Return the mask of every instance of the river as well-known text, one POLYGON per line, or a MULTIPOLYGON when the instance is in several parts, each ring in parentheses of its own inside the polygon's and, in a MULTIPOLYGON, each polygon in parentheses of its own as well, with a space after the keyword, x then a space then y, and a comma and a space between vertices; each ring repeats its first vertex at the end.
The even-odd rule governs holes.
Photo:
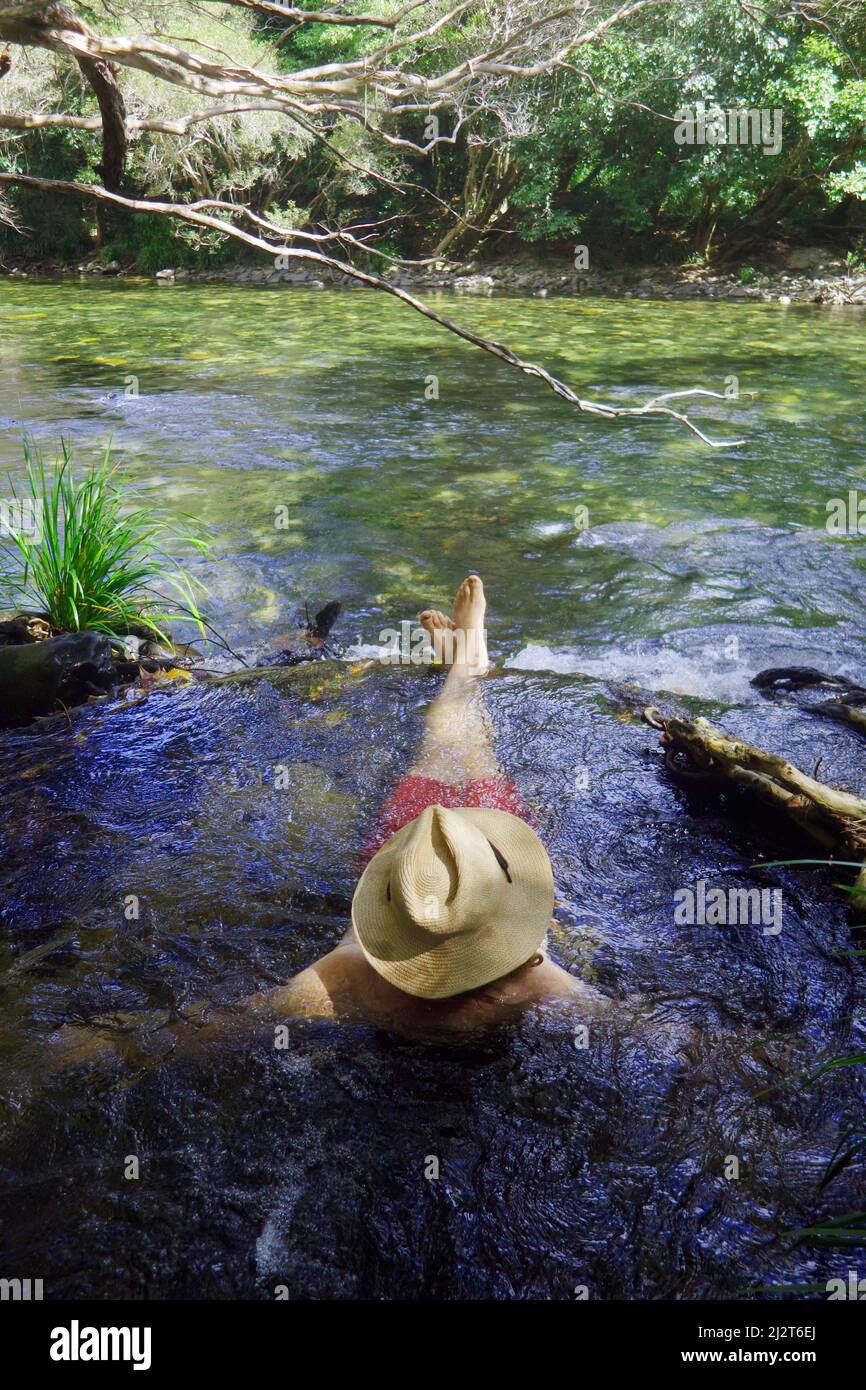
POLYGON ((93 704, 64 725, 3 736, 2 1134, 4 1245, 51 1296, 260 1297, 728 1298, 792 1286, 809 1298, 847 1270, 851 1252, 791 1232, 864 1207, 862 1163, 819 1187, 840 1135, 863 1124, 863 1067, 841 1068, 803 1085, 820 1063, 864 1050, 863 971, 843 896, 823 869, 753 867, 796 850, 778 825, 738 804, 683 795, 665 776, 655 734, 629 711, 644 696, 717 722, 863 794, 866 749, 853 731, 824 724, 793 703, 761 700, 748 681, 762 667, 799 662, 863 678, 862 541, 827 534, 827 501, 864 485, 860 313, 760 305, 508 299, 437 301, 437 307, 538 361, 589 396, 618 401, 738 378, 739 398, 695 409, 710 434, 745 439, 742 448, 711 450, 669 421, 602 422, 577 415, 542 387, 367 291, 3 282, 0 288, 0 467, 19 470, 22 427, 51 455, 64 434, 84 461, 111 438, 122 469, 161 502, 208 525, 214 555, 188 562, 207 589, 206 613, 237 649, 254 651, 294 626, 299 610, 336 596, 345 606, 336 634, 355 657, 376 653, 382 633, 431 603, 443 607, 468 567, 485 576, 492 656, 507 672, 486 685, 501 761, 529 800, 555 862, 558 903, 553 953, 616 1005, 583 1050, 562 1018, 543 1016, 466 1048, 422 1047, 365 1028, 298 1022, 285 1052, 244 1044, 123 1073, 93 1069, 33 1081, 29 1063, 58 1022, 121 1010, 173 1009, 198 998, 223 1003, 274 983, 333 945, 345 924, 359 850, 379 802, 409 761, 437 676, 356 662, 239 687, 188 688, 118 713, 93 704), (782 891, 783 929, 777 937, 752 926, 676 926, 673 894, 701 880, 782 891), (288 788, 274 786, 274 764, 290 768, 288 788), (128 1156, 140 1158, 140 1178, 124 1177, 128 1156))

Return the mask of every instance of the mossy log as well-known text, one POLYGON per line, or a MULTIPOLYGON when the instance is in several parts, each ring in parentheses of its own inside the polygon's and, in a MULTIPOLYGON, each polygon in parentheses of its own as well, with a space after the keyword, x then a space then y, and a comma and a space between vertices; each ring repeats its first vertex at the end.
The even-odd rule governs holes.
POLYGON ((794 666, 790 667, 768 668, 756 674, 749 683, 769 698, 795 691, 817 687, 838 692, 849 700, 866 699, 866 689, 842 675, 831 675, 811 667, 794 666))
POLYGON ((843 701, 827 701, 813 707, 813 712, 823 717, 832 719, 850 726, 862 734, 866 734, 866 710, 847 703, 843 701))
POLYGON ((648 723, 662 731, 660 741, 665 749, 665 763, 674 778, 693 784, 696 780, 741 788, 776 808, 823 849, 828 857, 861 865, 853 890, 859 918, 866 914, 866 800, 821 782, 801 771, 782 757, 727 735, 703 718, 665 717, 652 707, 643 712, 648 723))

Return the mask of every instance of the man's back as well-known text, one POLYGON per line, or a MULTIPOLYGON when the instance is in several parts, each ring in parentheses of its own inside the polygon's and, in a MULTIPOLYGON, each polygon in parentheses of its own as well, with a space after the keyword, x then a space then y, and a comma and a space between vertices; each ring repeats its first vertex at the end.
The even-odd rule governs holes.
POLYGON ((506 976, 474 990, 443 999, 422 999, 400 990, 381 977, 367 961, 352 930, 335 949, 287 983, 261 996, 256 1008, 273 1018, 297 1015, 342 1018, 386 1027, 410 1036, 471 1033, 495 1025, 533 1005, 548 1001, 570 999, 595 1012, 604 1004, 602 997, 546 958, 536 965, 527 963, 506 976))

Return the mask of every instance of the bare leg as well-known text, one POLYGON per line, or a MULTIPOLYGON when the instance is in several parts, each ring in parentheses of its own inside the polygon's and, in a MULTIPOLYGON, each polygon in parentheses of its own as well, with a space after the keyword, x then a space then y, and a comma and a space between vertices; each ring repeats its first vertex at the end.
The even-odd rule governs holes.
POLYGON ((477 679, 486 671, 488 662, 484 626, 486 603, 482 581, 478 576, 469 576, 457 590, 452 619, 435 610, 425 610, 418 619, 429 635, 435 653, 447 659, 453 656, 443 690, 428 710, 424 739, 409 775, 433 777, 451 784, 499 775, 501 771, 492 747, 490 727, 477 679))

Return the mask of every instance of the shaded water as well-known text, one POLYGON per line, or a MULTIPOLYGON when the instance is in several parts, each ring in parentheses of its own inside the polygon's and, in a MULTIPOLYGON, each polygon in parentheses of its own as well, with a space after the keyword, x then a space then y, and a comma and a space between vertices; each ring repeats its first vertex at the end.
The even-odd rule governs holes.
MULTIPOLYGON (((662 774, 653 731, 623 718, 615 690, 567 677, 513 673, 486 684, 503 764, 528 795, 557 867, 556 956, 617 1003, 580 1051, 568 1018, 528 1018, 518 1028, 461 1049, 420 1047, 365 1028, 296 1022, 284 1053, 268 1038, 151 1068, 131 1085, 124 1071, 61 1073, 32 1094, 27 1056, 58 1021, 121 1009, 175 1008, 198 998, 224 1003, 283 979, 334 943, 347 920, 358 852, 379 800, 407 763, 433 679, 372 667, 347 676, 324 667, 239 689, 189 689, 107 717, 94 707, 75 716, 75 734, 15 734, 4 739, 4 1070, 7 1078, 2 1209, 6 1243, 56 1294, 270 1297, 284 1283, 292 1296, 569 1297, 583 1283, 594 1297, 727 1297, 764 1284, 810 1285, 838 1269, 840 1253, 790 1248, 791 1227, 852 1209, 863 1191, 856 1165, 819 1197, 816 1187, 839 1133, 862 1116, 863 1083, 853 1070, 829 1075, 807 1090, 792 1083, 800 1070, 863 1045, 863 968, 854 957, 843 901, 819 871, 748 869, 782 847, 772 832, 711 805, 692 807, 662 774), (782 936, 765 936, 759 927, 675 927, 673 891, 704 876, 731 886, 781 886, 785 898, 782 936), (123 918, 129 893, 140 897, 140 921, 123 918), (588 789, 575 789, 575 760, 590 769, 588 789), (124 1181, 124 1161, 136 1154, 142 1178, 124 1181), (738 1182, 723 1176, 729 1154, 742 1163, 738 1182), (290 768, 289 788, 276 790, 275 765, 290 768), (424 1179, 429 1156, 440 1159, 440 1180, 424 1179)), ((765 707, 728 712, 728 726, 808 761, 825 742, 809 721, 765 707)), ((827 775, 862 787, 862 749, 845 730, 836 737, 827 775)))
MULTIPOLYGON (((470 563, 489 580, 495 654, 548 669, 510 671, 484 686, 503 764, 531 802, 557 871, 556 957, 615 1003, 581 1051, 569 1019, 545 1014, 467 1047, 422 1047, 364 1028, 298 1021, 284 1053, 258 1041, 129 1073, 90 1069, 31 1081, 31 1061, 57 1022, 120 1010, 174 1009, 199 998, 223 1004, 282 980, 335 943, 346 923, 359 853, 379 803, 409 762, 438 677, 414 670, 322 665, 238 686, 185 689, 115 713, 93 705, 64 724, 3 736, 2 1000, 4 1251, 53 1296, 272 1297, 280 1284, 294 1297, 575 1297, 724 1297, 787 1283, 807 1292, 848 1269, 851 1254, 788 1240, 790 1229, 863 1207, 863 1166, 852 1165, 822 1193, 817 1187, 841 1131, 863 1122, 863 1077, 852 1067, 800 1087, 796 1076, 826 1059, 863 1050, 863 977, 843 899, 823 871, 749 867, 792 850, 776 825, 738 805, 690 799, 667 780, 653 732, 627 716, 619 680, 698 695, 688 706, 809 769, 820 755, 824 779, 866 793, 865 749, 854 733, 753 695, 747 676, 780 658, 862 672, 858 547, 823 534, 824 500, 857 484, 863 449, 855 406, 859 319, 711 305, 460 303, 451 310, 604 395, 633 384, 657 390, 720 382, 732 370, 768 395, 718 412, 715 433, 747 432, 747 450, 711 453, 662 426, 599 427, 375 300, 348 293, 3 286, 0 408, 49 442, 61 427, 83 443, 114 435, 133 474, 215 526, 218 559, 203 566, 217 620, 240 646, 286 628, 303 600, 340 596, 364 643, 429 600, 441 602, 470 563), (704 878, 728 887, 781 887, 784 930, 775 938, 752 926, 676 926, 673 892, 704 878), (138 367, 139 400, 102 400, 138 367), (590 531, 576 537, 570 515, 590 490, 590 531), (439 415, 423 402, 423 376, 440 374, 439 415), (268 517, 285 500, 297 526, 275 534, 268 517), (139 921, 123 915, 129 894, 140 899, 139 921), (290 768, 288 788, 276 789, 276 765, 290 768), (424 1178, 429 1156, 440 1159, 439 1180, 424 1178), (740 1178, 724 1177, 728 1156, 740 1159, 740 1178), (133 1153, 142 1177, 122 1176, 133 1153)), ((7 464, 17 459, 14 428, 1 445, 7 464)))

